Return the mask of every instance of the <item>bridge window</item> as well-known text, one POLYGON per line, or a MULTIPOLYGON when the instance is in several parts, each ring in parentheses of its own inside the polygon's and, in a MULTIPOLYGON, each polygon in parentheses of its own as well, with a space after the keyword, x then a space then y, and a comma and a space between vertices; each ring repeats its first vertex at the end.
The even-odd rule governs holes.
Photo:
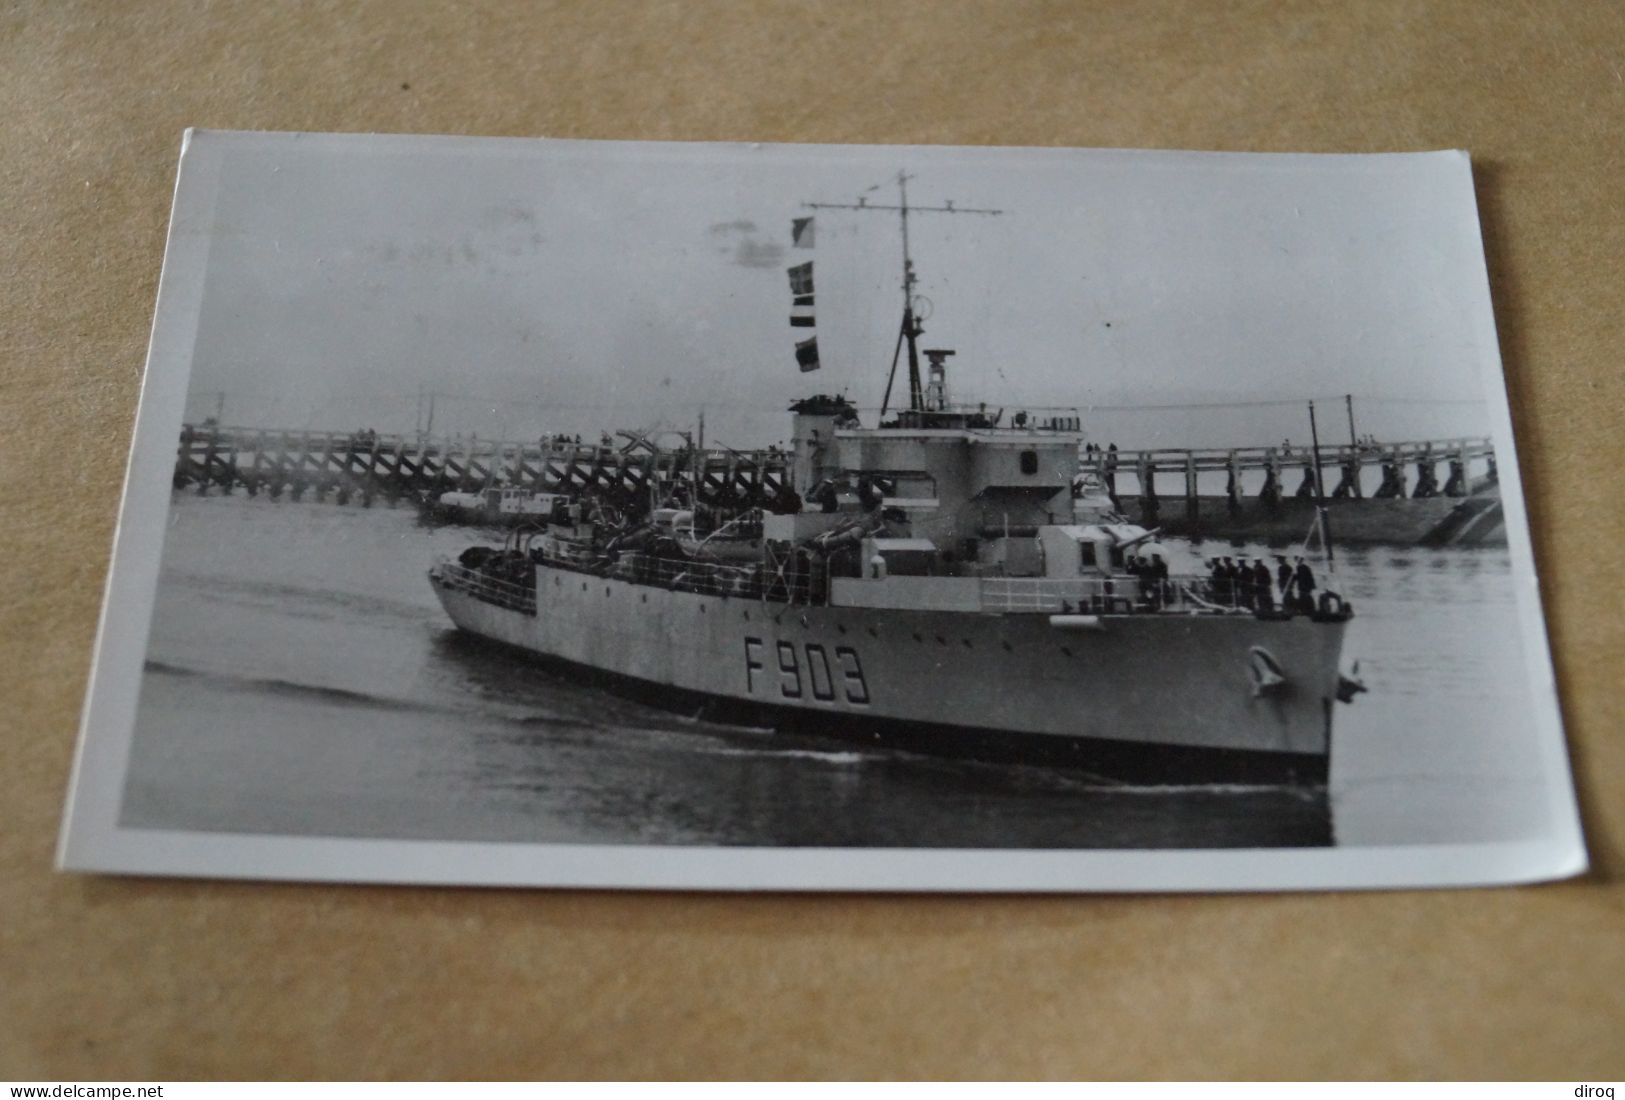
POLYGON ((1020 453, 1020 469, 1022 474, 1031 475, 1038 473, 1039 467, 1038 453, 1034 450, 1025 450, 1020 453))

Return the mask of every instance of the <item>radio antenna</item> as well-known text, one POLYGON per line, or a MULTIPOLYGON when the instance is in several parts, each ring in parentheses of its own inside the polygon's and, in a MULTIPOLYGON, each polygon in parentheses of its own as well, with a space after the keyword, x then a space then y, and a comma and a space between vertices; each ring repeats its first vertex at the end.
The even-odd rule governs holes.
MULTIPOLYGON (((910 409, 924 412, 925 403, 920 373, 917 340, 924 330, 914 308, 916 277, 910 252, 909 217, 911 213, 969 214, 995 216, 1005 212, 995 209, 956 207, 951 200, 940 206, 910 206, 907 195, 907 182, 915 177, 900 170, 895 179, 899 192, 899 204, 871 204, 862 196, 855 204, 803 203, 805 209, 898 212, 902 244, 902 288, 904 300, 903 318, 881 409, 882 419, 887 412, 900 351, 905 341, 908 349, 910 409)), ((876 190, 881 184, 869 189, 876 190)))

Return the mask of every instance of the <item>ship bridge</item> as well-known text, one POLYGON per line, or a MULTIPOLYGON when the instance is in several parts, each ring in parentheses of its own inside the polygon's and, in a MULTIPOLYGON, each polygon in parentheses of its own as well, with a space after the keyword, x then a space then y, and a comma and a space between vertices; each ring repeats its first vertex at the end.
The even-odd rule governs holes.
MULTIPOLYGON (((808 500, 838 501, 843 488, 860 498, 860 507, 880 504, 903 512, 911 528, 960 560, 1007 560, 1001 545, 1015 535, 1030 539, 1040 527, 1074 522, 1073 489, 1082 437, 1082 419, 1076 408, 1036 408, 950 401, 945 361, 954 351, 928 348, 929 374, 908 408, 875 417, 877 427, 865 428, 858 409, 840 397, 813 397, 792 405, 795 485, 808 500)), ((917 334, 917 327, 906 322, 904 335, 917 334)))
MULTIPOLYGON (((955 425, 944 409, 940 420, 925 419, 917 427, 892 424, 878 428, 855 426, 855 416, 839 427, 833 418, 796 417, 795 458, 797 480, 808 501, 824 501, 825 513, 879 509, 901 515, 911 536, 928 538, 942 551, 962 562, 1006 560, 1005 549, 1022 539, 1028 545, 1039 527, 1075 522, 1072 490, 1081 433, 1070 426, 1070 411, 1029 415, 1026 427, 983 425, 974 419, 980 412, 952 412, 963 419, 955 425)), ((806 515, 794 521, 808 533, 837 517, 806 515)))

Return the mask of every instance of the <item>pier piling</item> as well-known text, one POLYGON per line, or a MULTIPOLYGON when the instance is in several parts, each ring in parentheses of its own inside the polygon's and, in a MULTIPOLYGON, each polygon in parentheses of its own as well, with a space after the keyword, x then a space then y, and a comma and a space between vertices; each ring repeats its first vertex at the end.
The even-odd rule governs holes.
POLYGON ((1197 536, 1257 535, 1273 539, 1310 524, 1316 492, 1315 467, 1317 454, 1326 476, 1336 469, 1339 475, 1326 497, 1344 530, 1358 539, 1364 530, 1385 532, 1377 541, 1414 542, 1459 501, 1495 491, 1496 471, 1492 441, 1483 437, 1380 444, 1357 441, 1352 444, 1287 449, 1282 447, 1092 451, 1080 457, 1081 469, 1092 470, 1110 490, 1117 509, 1146 525, 1162 525, 1168 532, 1197 536), (1158 470, 1181 469, 1185 506, 1175 515, 1160 513, 1155 478, 1158 470), (1380 523, 1348 519, 1343 516, 1389 516, 1380 523), (1448 478, 1441 487, 1437 468, 1448 461, 1448 478), (1115 485, 1118 469, 1135 482, 1115 485))
POLYGON ((789 481, 789 455, 775 448, 757 452, 719 450, 695 453, 557 440, 536 442, 441 439, 362 432, 338 433, 188 425, 181 431, 173 476, 174 487, 207 495, 213 487, 228 492, 240 485, 252 496, 264 491, 270 499, 314 499, 369 505, 380 497, 394 503, 404 498, 419 501, 455 488, 473 492, 499 482, 539 492, 575 493, 589 490, 610 503, 647 502, 651 484, 669 484, 697 463, 703 501, 732 504, 769 504, 789 481))
MULTIPOLYGON (((473 492, 500 482, 542 492, 577 493, 589 490, 609 503, 647 505, 652 487, 671 485, 695 472, 702 502, 732 506, 774 504, 791 481, 790 454, 775 447, 757 451, 664 449, 634 443, 625 447, 547 438, 532 442, 434 438, 418 434, 336 433, 203 425, 182 427, 173 476, 174 487, 209 495, 212 487, 229 494, 236 486, 274 500, 315 498, 365 505, 377 500, 422 502, 455 487, 473 492)), ((1174 533, 1214 535, 1297 524, 1305 487, 1313 497, 1314 449, 1251 448, 1096 450, 1080 455, 1080 470, 1093 471, 1111 495, 1116 509, 1174 533), (1183 506, 1162 518, 1157 473, 1181 472, 1183 506), (1307 472, 1289 500, 1283 490, 1286 476, 1301 465, 1307 472), (1118 473, 1135 480, 1119 486, 1118 473)), ((1492 444, 1485 438, 1320 446, 1319 459, 1341 471, 1336 488, 1328 496, 1339 512, 1376 503, 1429 505, 1441 515, 1463 499, 1494 491, 1497 474, 1492 444), (1436 469, 1448 462, 1448 476, 1441 487, 1436 469)))

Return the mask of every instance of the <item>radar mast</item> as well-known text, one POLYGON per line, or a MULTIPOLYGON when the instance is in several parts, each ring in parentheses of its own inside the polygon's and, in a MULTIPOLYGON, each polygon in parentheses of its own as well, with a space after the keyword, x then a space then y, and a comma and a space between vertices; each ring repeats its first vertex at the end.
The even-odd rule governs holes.
POLYGON ((804 202, 805 209, 898 212, 902 245, 902 288, 904 300, 903 316, 880 412, 882 419, 888 410, 899 357, 905 342, 908 352, 910 410, 917 412, 925 411, 926 403, 919 365, 918 337, 923 334, 923 324, 915 308, 916 297, 914 290, 917 281, 910 253, 909 215, 923 213, 968 214, 995 216, 1004 212, 994 209, 956 207, 950 199, 941 206, 911 206, 908 201, 907 182, 915 177, 901 170, 894 179, 899 191, 899 204, 870 204, 865 196, 883 186, 879 183, 871 187, 853 204, 804 202))

